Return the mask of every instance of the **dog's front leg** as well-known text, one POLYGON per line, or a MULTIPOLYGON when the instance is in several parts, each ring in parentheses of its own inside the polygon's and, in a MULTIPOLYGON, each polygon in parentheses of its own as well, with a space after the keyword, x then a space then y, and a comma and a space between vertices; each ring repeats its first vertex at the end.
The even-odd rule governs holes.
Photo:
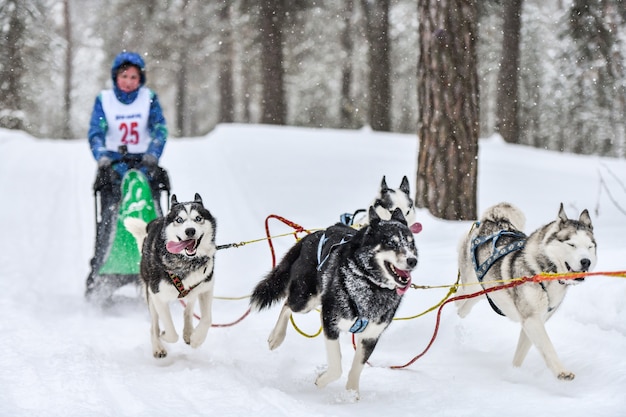
POLYGON ((318 387, 322 388, 331 382, 335 381, 340 377, 342 372, 341 361, 341 356, 340 345, 338 335, 333 339, 330 339, 325 333, 325 341, 328 366, 326 371, 319 375, 315 382, 318 387))
MULTIPOLYGON (((523 331, 536 347, 544 359, 547 365, 558 379, 565 380, 574 380, 575 374, 565 369, 558 357, 555 349, 546 331, 544 322, 540 317, 532 316, 522 320, 523 331)), ((521 351, 519 355, 521 357, 521 351)))
POLYGON ((196 297, 191 297, 187 299, 187 303, 184 310, 183 317, 183 339, 186 344, 190 344, 191 339, 191 335, 193 331, 193 320, 194 312, 196 297))
POLYGON ((158 313, 154 305, 153 300, 154 296, 148 295, 148 302, 149 310, 151 317, 151 332, 150 330, 153 355, 156 358, 165 358, 167 355, 167 351, 161 342, 160 338, 159 317, 158 313))
POLYGON ((201 316, 198 324, 191 334, 190 343, 190 347, 196 348, 200 346, 205 340, 212 323, 212 308, 213 290, 202 293, 198 295, 201 316))
POLYGON ((365 364, 371 355, 379 339, 369 339, 364 339, 357 341, 357 346, 351 369, 348 375, 348 381, 347 379, 346 389, 355 391, 358 399, 359 395, 359 386, 360 376, 365 364))
POLYGON ((170 343, 175 343, 178 339, 178 335, 175 329, 171 315, 168 302, 163 300, 159 299, 158 295, 151 295, 151 299, 158 315, 162 322, 164 329, 160 337, 164 341, 170 343))

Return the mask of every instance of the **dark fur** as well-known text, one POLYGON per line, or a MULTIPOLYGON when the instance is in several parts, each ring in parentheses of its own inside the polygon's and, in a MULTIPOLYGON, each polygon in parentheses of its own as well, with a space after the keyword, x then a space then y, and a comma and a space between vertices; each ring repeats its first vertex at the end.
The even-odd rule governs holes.
POLYGON ((216 220, 204 206, 201 198, 197 193, 193 202, 179 203, 173 194, 171 201, 171 208, 166 216, 155 219, 146 225, 141 219, 129 218, 124 221, 125 226, 134 237, 141 248, 142 256, 140 266, 140 275, 145 287, 145 293, 151 316, 151 339, 154 357, 159 358, 167 357, 167 351, 161 341, 172 343, 178 341, 178 334, 174 326, 168 304, 178 298, 185 299, 183 338, 185 342, 195 348, 203 344, 211 324, 211 307, 213 296, 213 281, 216 220), (196 299, 199 301, 201 316, 198 324, 194 329, 192 321, 196 299), (176 288, 175 280, 184 288, 176 288))
MULTIPOLYGON (((167 224, 173 223, 183 207, 183 203, 176 202, 176 197, 174 194, 172 207, 165 217, 158 218, 150 222, 147 227, 147 235, 143 245, 140 269, 141 277, 154 294, 159 292, 159 283, 164 282, 172 283, 167 272, 171 271, 181 276, 185 276, 204 267, 211 261, 210 256, 197 256, 190 258, 182 254, 174 254, 167 251, 166 246, 165 228, 167 224)), ((191 203, 190 207, 197 210, 205 220, 210 222, 215 232, 216 226, 216 220, 203 205, 201 199, 191 203)), ((205 276, 211 280, 213 273, 213 263, 211 269, 204 272, 205 276)), ((210 239, 215 244, 215 234, 210 237, 206 236, 202 239, 210 239)))
MULTIPOLYGON (((347 387, 358 392, 358 379, 363 366, 373 351, 383 330, 390 324, 403 297, 396 287, 408 287, 409 282, 387 280, 394 275, 382 269, 375 259, 382 254, 393 255, 396 266, 404 271, 411 271, 417 264, 417 252, 411 232, 399 208, 394 211, 391 220, 382 220, 373 208, 369 207, 370 224, 357 231, 340 223, 304 237, 289 250, 281 261, 254 289, 251 299, 252 306, 259 310, 269 307, 280 300, 287 298, 276 326, 269 339, 271 349, 278 347, 284 339, 286 320, 292 311, 305 313, 321 305, 324 336, 329 342, 336 342, 341 332, 349 329, 348 322, 355 322, 360 318, 367 318, 370 322, 362 333, 355 333, 360 341, 347 387), (318 245, 323 235, 328 239, 321 257, 323 261, 318 271, 318 245), (326 249, 335 244, 335 248, 330 251, 326 249), (347 243, 339 244, 343 237, 347 243)), ((317 385, 322 386, 340 377, 331 358, 335 352, 329 352, 329 370, 318 378, 317 385)))

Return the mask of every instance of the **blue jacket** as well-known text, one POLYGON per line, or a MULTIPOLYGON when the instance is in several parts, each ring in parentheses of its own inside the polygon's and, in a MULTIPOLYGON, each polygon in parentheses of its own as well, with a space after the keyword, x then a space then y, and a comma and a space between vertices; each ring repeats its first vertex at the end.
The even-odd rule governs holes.
MULTIPOLYGON (((96 98, 92 112, 88 136, 89 144, 94 157, 97 161, 103 156, 107 156, 113 161, 121 160, 121 154, 117 152, 107 151, 105 145, 105 139, 108 126, 101 102, 101 93, 96 98)), ((148 123, 148 128, 151 140, 146 154, 150 154, 159 159, 163 151, 167 139, 168 133, 165 119, 157 96, 154 91, 150 90, 151 96, 151 102, 148 123)), ((139 89, 129 93, 125 93, 118 88, 116 82, 116 77, 117 71, 122 64, 129 63, 136 66, 140 69, 140 87, 144 85, 146 81, 145 70, 145 64, 140 55, 130 52, 122 52, 115 58, 111 70, 111 75, 113 82, 113 90, 117 99, 121 102, 127 104, 131 103, 136 99, 139 89)))

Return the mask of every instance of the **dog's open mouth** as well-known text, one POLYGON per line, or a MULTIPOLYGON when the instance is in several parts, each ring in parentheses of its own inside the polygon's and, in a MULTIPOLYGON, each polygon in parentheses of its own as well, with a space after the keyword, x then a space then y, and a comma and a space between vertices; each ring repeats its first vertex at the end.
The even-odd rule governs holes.
POLYGON ((174 242, 173 241, 167 242, 166 247, 169 252, 175 254, 180 254, 184 249, 186 256, 193 256, 195 255, 200 242, 201 238, 199 239, 191 239, 174 242))
MULTIPOLYGON (((570 279, 564 280, 559 280, 559 283, 564 284, 576 284, 584 281, 585 280, 584 276, 579 278, 570 279)), ((587 272, 587 268, 584 268, 580 271, 576 271, 572 269, 570 265, 566 262, 565 261, 565 265, 566 267, 568 272, 574 272, 572 273, 579 272, 587 272)))
POLYGON ((392 264, 388 262, 384 262, 386 267, 393 277, 398 286, 396 287, 396 291, 399 295, 403 295, 409 288, 411 282, 411 278, 410 271, 398 269, 392 264))

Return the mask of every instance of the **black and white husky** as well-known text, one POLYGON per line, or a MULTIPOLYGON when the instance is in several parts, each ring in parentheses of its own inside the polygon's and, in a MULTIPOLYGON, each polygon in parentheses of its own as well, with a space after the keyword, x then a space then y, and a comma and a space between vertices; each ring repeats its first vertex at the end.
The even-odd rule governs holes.
POLYGON ((252 309, 262 310, 285 298, 285 302, 277 322, 268 339, 270 349, 276 349, 284 340, 289 319, 292 312, 305 313, 321 305, 322 322, 327 352, 328 368, 316 379, 316 385, 321 388, 338 379, 342 372, 339 339, 340 332, 350 332, 356 335, 358 345, 348 378, 346 389, 355 391, 358 396, 360 374, 377 343, 381 334, 391 322, 403 296, 411 284, 411 271, 417 266, 418 255, 413 236, 400 209, 395 209, 389 220, 381 219, 374 208, 369 207, 369 224, 358 230, 341 223, 305 236, 290 249, 276 267, 254 288, 251 300, 252 309))
MULTIPOLYGON (((392 213, 396 208, 400 209, 405 218, 407 223, 414 234, 419 233, 422 229, 422 225, 416 221, 416 215, 414 202, 410 194, 410 188, 408 179, 405 175, 401 181, 399 188, 395 189, 389 188, 386 182, 386 177, 383 175, 378 193, 371 205, 376 211, 379 217, 386 220, 390 219, 392 213)), ((370 219, 366 214, 358 219, 357 223, 361 225, 366 225, 370 219)))
POLYGON ((214 268, 216 220, 204 206, 200 194, 195 194, 194 202, 178 202, 175 194, 171 198, 171 209, 164 217, 160 217, 147 224, 140 219, 129 218, 124 221, 125 228, 134 236, 141 251, 140 275, 142 279, 151 317, 151 339, 154 358, 162 358, 167 356, 167 351, 161 342, 174 343, 179 339, 172 320, 169 304, 172 300, 185 299, 187 304, 184 310, 183 341, 195 348, 199 347, 205 340, 212 321, 211 313, 214 283, 213 274, 214 268), (197 326, 193 327, 193 310, 196 299, 199 300, 201 318, 197 326), (160 331, 159 319, 163 325, 163 332, 160 331))
MULTIPOLYGON (((462 240, 459 247, 459 271, 462 285, 456 295, 470 294, 481 289, 479 283, 485 288, 502 285, 501 280, 507 281, 515 278, 528 277, 543 273, 589 272, 596 264, 596 246, 591 219, 587 210, 582 211, 578 220, 568 219, 562 204, 556 220, 539 228, 528 236, 523 233, 525 217, 520 210, 508 203, 500 203, 486 210, 481 219, 462 240)), ((544 324, 557 310, 564 298, 569 285, 584 280, 580 279, 549 280, 538 282, 528 282, 513 288, 498 290, 485 295, 496 312, 520 323, 522 327, 513 361, 513 366, 521 366, 531 346, 535 345, 549 368, 558 379, 571 380, 575 375, 563 366, 547 333, 544 324)), ((457 301, 458 314, 464 318, 480 298, 476 297, 457 301)))

